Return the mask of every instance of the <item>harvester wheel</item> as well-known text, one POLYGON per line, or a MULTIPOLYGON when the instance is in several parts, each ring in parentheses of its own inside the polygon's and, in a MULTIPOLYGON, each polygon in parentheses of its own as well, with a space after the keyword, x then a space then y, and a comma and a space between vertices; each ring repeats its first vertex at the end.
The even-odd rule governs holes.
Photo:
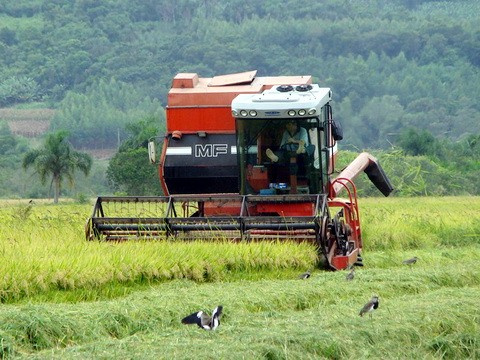
POLYGON ((324 216, 321 221, 320 225, 317 230, 318 231, 316 235, 317 241, 318 266, 318 268, 323 269, 330 269, 331 267, 328 260, 328 243, 327 245, 328 237, 328 217, 324 216))
POLYGON ((348 229, 343 219, 340 219, 336 216, 334 219, 334 228, 337 245, 337 249, 343 254, 341 255, 346 255, 348 250, 348 229))

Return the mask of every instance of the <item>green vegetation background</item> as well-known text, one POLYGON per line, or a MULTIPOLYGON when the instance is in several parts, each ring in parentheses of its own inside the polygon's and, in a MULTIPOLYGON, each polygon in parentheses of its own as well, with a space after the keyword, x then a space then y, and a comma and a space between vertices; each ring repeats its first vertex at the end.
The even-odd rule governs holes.
MULTIPOLYGON (((71 133, 71 141, 79 150, 117 147, 128 138, 137 140, 116 159, 116 164, 123 164, 145 153, 144 142, 127 126, 154 118, 157 128, 149 134, 160 135, 164 128, 164 107, 171 80, 177 72, 196 72, 204 77, 256 69, 259 76, 312 74, 316 82, 334 89, 334 117, 344 126, 345 138, 340 147, 356 153, 364 149, 375 152, 381 159, 400 156, 408 174, 397 174, 397 168, 386 168, 387 173, 393 173, 397 195, 479 194, 479 189, 471 184, 480 174, 480 107, 477 97, 480 86, 480 2, 474 0, 442 1, 420 0, 359 1, 325 0, 284 1, 226 0, 130 1, 4 0, 0 5, 0 107, 23 108, 49 107, 57 110, 49 130, 68 129, 71 133)), ((50 190, 38 185, 34 178, 17 167, 24 148, 37 145, 18 137, 12 145, 11 136, 2 124, 1 131, 7 146, 0 145, 1 197, 44 197, 50 190)), ((112 165, 108 180, 104 174, 109 164, 105 161, 97 161, 87 182, 80 176, 75 190, 65 189, 64 194, 70 196, 94 196, 100 193, 118 192, 139 194, 159 192, 154 171, 147 172, 153 180, 149 187, 121 178, 132 170, 112 165)), ((373 192, 366 187, 365 195, 373 192)))

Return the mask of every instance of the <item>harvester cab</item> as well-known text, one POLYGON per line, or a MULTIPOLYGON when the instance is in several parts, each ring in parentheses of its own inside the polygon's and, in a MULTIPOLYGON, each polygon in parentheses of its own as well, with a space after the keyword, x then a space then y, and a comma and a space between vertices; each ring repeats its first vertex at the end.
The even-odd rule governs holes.
POLYGON ((330 103, 331 93, 330 88, 321 88, 317 85, 279 85, 260 94, 241 94, 232 101, 232 114, 236 120, 237 138, 237 151, 240 175, 240 194, 277 195, 275 194, 326 194, 328 178, 333 168, 333 155, 335 151, 335 139, 332 134, 332 124, 330 103))
POLYGON ((332 91, 313 83, 310 76, 257 77, 255 71, 245 73, 225 75, 209 78, 200 78, 197 74, 181 73, 174 78, 168 97, 166 132, 159 161, 156 162, 154 142, 149 143, 149 157, 151 162, 157 163, 161 185, 165 196, 99 197, 86 227, 86 239, 116 240, 141 239, 229 239, 233 241, 307 241, 317 248, 319 262, 332 269, 344 269, 355 264, 362 264, 361 256, 362 242, 356 190, 352 179, 364 171, 386 197, 393 189, 377 160, 369 154, 363 153, 334 179, 332 178, 337 151, 337 141, 342 139, 341 128, 333 121, 331 103, 332 91), (339 192, 345 192, 346 198, 336 197, 339 192))

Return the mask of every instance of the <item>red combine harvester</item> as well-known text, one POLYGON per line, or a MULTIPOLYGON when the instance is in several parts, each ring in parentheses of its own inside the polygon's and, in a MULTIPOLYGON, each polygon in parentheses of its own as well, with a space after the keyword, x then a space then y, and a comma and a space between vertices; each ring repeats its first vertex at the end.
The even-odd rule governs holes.
MULTIPOLYGON (((168 98, 166 132, 158 166, 160 180, 165 196, 151 197, 99 197, 86 227, 86 238, 118 241, 149 238, 185 240, 211 239, 229 239, 233 241, 309 241, 317 248, 320 261, 333 269, 344 269, 354 264, 362 265, 360 254, 362 247, 361 229, 354 178, 363 171, 384 195, 388 196, 393 189, 377 160, 368 153, 362 153, 333 180, 338 139, 343 137, 341 129, 332 118, 331 90, 312 83, 311 76, 256 77, 256 71, 205 78, 192 73, 182 73, 175 76, 168 98), (287 137, 282 141, 284 130, 291 121, 304 136, 301 141, 287 137), (336 197, 341 190, 347 194, 345 198, 336 197)), ((150 162, 155 163, 155 144, 152 140, 149 144, 150 162)))

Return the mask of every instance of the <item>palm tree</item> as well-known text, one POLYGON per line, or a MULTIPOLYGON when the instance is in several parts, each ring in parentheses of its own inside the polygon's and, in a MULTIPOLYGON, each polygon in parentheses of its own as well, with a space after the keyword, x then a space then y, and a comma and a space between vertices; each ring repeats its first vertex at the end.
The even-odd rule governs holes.
POLYGON ((86 177, 89 173, 92 165, 92 159, 90 155, 80 152, 74 150, 71 144, 67 141, 68 131, 59 131, 57 132, 48 134, 42 147, 38 149, 31 150, 24 155, 23 162, 23 169, 33 166, 40 177, 42 184, 45 184, 48 177, 52 176, 51 185, 53 184, 54 188, 54 203, 58 203, 58 199, 60 195, 62 181, 67 178, 70 184, 74 184, 74 174, 77 169, 83 172, 86 177))

